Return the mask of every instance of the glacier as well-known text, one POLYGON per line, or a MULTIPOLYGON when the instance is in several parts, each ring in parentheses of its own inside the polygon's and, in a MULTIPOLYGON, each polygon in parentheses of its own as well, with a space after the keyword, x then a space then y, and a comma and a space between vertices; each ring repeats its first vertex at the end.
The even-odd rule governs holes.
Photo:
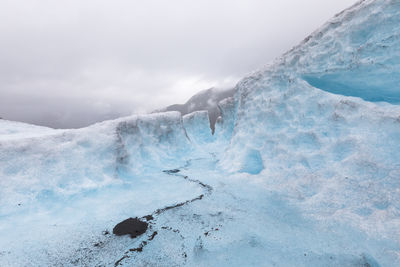
POLYGON ((210 128, 210 116, 207 110, 183 114, 175 111, 125 117, 78 129, 53 129, 4 120, 0 121, 0 266, 400 266, 400 2, 396 0, 364 0, 338 14, 297 46, 260 70, 242 79, 234 89, 235 95, 218 102, 220 118, 216 119, 214 134, 210 128), (127 218, 137 218, 149 224, 146 232, 134 238, 114 235, 112 229, 127 218))

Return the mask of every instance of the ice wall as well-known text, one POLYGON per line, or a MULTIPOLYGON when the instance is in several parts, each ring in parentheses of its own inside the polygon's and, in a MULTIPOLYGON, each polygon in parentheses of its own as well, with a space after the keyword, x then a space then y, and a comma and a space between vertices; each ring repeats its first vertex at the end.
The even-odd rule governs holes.
POLYGON ((219 102, 218 106, 220 110, 221 114, 221 116, 217 119, 215 129, 215 134, 216 138, 220 141, 230 141, 234 128, 235 121, 236 111, 237 106, 234 97, 229 97, 219 102))
POLYGON ((379 236, 399 236, 400 196, 397 191, 400 186, 400 106, 396 105, 400 90, 399 66, 400 62, 400 1, 378 0, 374 1, 362 1, 338 15, 268 67, 242 80, 238 85, 236 122, 230 146, 220 166, 231 172, 243 171, 252 174, 260 171, 267 187, 288 195, 295 201, 299 202, 307 212, 321 218, 331 217, 341 221, 347 221, 379 236), (259 162, 258 166, 249 166, 249 162, 259 162))
MULTIPOLYGON (((47 193, 53 194, 62 193, 71 194, 86 188, 95 188, 113 182, 117 179, 132 179, 137 173, 141 173, 151 166, 163 166, 168 167, 177 165, 176 158, 182 157, 189 152, 191 146, 182 123, 182 119, 178 111, 166 113, 129 117, 97 124, 90 127, 74 130, 65 130, 49 134, 47 130, 42 132, 42 136, 0 141, 0 175, 8 179, 0 179, 0 200, 5 203, 12 198, 14 203, 20 202, 27 198, 36 198, 47 197, 47 193), (15 191, 21 193, 16 195, 15 191), (29 191, 29 196, 25 193, 29 191)), ((25 129, 29 131, 29 127, 25 129)))
POLYGON ((210 123, 209 118, 208 111, 197 111, 183 116, 183 123, 186 131, 190 140, 196 144, 201 144, 208 143, 214 140, 210 127, 209 128, 210 123))
POLYGON ((134 119, 121 121, 116 125, 117 149, 117 164, 118 171, 128 168, 130 173, 141 173, 148 169, 152 169, 156 166, 162 166, 166 169, 171 168, 177 164, 184 162, 184 157, 192 150, 190 141, 185 130, 180 112, 167 112, 152 115, 135 117, 134 119), (176 161, 177 158, 182 158, 181 162, 176 161))

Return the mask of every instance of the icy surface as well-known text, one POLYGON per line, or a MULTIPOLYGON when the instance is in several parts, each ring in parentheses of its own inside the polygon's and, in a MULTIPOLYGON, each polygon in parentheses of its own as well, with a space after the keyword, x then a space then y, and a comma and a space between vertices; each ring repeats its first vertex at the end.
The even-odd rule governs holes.
POLYGON ((239 83, 237 97, 238 105, 231 145, 223 158, 221 166, 231 173, 243 170, 249 160, 249 151, 259 151, 265 168, 256 179, 261 177, 267 188, 287 197, 289 203, 295 203, 301 211, 322 224, 332 221, 365 231, 369 237, 379 240, 391 240, 395 245, 392 249, 381 247, 370 253, 384 266, 399 266, 400 216, 400 107, 396 105, 400 89, 399 65, 400 42, 396 41, 399 35, 400 1, 363 1, 334 18, 299 45, 279 59, 267 69, 253 74, 239 83))
POLYGON ((41 135, 54 133, 61 130, 55 130, 50 128, 28 124, 20 122, 8 121, 9 120, 0 119, 0 140, 5 140, 25 138, 36 137, 41 135))
POLYGON ((195 143, 200 144, 210 142, 213 140, 211 129, 209 127, 209 116, 208 111, 197 111, 183 116, 183 123, 187 134, 190 140, 195 143))
POLYGON ((221 114, 221 116, 217 119, 215 129, 215 136, 217 137, 218 141, 230 141, 234 128, 235 121, 236 115, 236 103, 233 97, 231 97, 223 100, 218 104, 221 114))
POLYGON ((225 99, 218 104, 222 116, 217 119, 214 136, 210 131, 207 111, 194 112, 183 117, 177 112, 128 117, 96 124, 82 129, 61 131, 0 120, 0 266, 400 266, 400 108, 399 104, 400 2, 392 0, 359 1, 359 3, 338 15, 268 67, 242 80, 235 89, 236 97, 225 99), (146 233, 135 238, 112 235, 112 227, 131 216, 150 221, 146 233))

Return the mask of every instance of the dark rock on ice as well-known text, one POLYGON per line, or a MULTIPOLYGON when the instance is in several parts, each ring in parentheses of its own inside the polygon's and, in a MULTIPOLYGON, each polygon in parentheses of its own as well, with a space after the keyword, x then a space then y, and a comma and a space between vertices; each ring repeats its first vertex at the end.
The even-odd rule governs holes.
POLYGON ((134 238, 145 233, 148 227, 148 223, 142 221, 137 218, 129 218, 117 224, 113 229, 113 234, 118 235, 116 236, 128 235, 128 234, 133 238, 134 238))

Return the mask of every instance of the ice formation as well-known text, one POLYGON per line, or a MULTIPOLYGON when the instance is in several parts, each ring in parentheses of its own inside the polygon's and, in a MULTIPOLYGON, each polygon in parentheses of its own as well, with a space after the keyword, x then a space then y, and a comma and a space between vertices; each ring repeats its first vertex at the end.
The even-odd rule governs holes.
POLYGON ((211 129, 209 127, 210 122, 209 121, 209 115, 207 110, 202 111, 196 111, 187 115, 183 116, 183 124, 189 139, 196 143, 205 143, 209 142, 213 140, 211 129))
POLYGON ((75 130, 56 130, 0 120, 0 266, 400 266, 400 73, 400 2, 396 0, 365 0, 340 13, 294 48, 265 68, 243 79, 235 89, 236 95, 218 103, 221 115, 217 120, 214 136, 210 130, 207 110, 181 116, 178 112, 172 112, 126 117, 75 130), (111 234, 114 227, 129 218, 146 221, 145 233, 133 238, 111 234))
POLYGON ((204 90, 191 97, 185 104, 178 104, 172 105, 162 109, 157 110, 156 112, 177 111, 184 115, 192 113, 196 111, 202 111, 207 110, 209 115, 210 127, 213 133, 215 130, 215 125, 217 118, 221 115, 220 110, 218 107, 218 103, 223 100, 229 97, 233 96, 236 90, 235 88, 225 89, 209 88, 211 89, 204 90))

